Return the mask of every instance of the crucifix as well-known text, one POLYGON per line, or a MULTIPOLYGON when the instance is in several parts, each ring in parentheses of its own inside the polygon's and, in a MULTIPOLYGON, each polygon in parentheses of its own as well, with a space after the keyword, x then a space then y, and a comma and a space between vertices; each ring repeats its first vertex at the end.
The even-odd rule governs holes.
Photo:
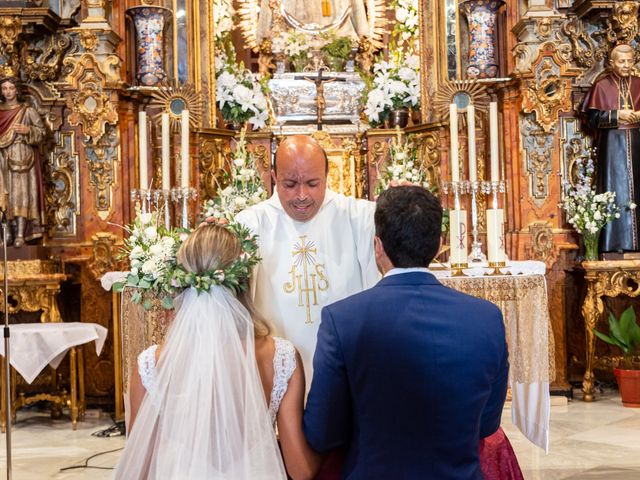
POLYGON ((316 87, 316 96, 317 118, 317 130, 322 130, 324 112, 326 105, 326 101, 324 95, 324 84, 332 82, 337 80, 336 78, 328 79, 323 79, 323 72, 329 68, 325 67, 322 67, 318 69, 317 77, 303 77, 307 80, 315 83, 316 87))

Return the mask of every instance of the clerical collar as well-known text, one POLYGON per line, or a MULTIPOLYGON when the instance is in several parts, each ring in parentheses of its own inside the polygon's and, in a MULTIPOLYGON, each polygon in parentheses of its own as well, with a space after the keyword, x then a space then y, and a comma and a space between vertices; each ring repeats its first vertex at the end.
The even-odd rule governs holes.
POLYGON ((423 273, 429 273, 429 272, 428 268, 420 267, 413 267, 409 268, 394 268, 388 271, 384 274, 384 278, 388 277, 389 276, 401 274, 418 272, 423 273))

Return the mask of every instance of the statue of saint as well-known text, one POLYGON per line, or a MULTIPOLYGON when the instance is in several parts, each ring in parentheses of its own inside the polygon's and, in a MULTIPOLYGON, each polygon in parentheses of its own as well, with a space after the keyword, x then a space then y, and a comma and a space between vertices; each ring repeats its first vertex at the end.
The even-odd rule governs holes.
POLYGON ((603 230, 600 242, 600 251, 607 252, 640 251, 639 236, 640 208, 634 208, 632 204, 640 205, 640 78, 631 74, 635 61, 634 49, 629 45, 623 44, 617 46, 611 51, 610 60, 611 72, 598 79, 585 98, 581 109, 587 116, 589 126, 594 132, 594 144, 597 149, 596 178, 596 192, 612 191, 616 193, 616 202, 621 209, 620 218, 609 223, 603 230))
MULTIPOLYGON (((15 234, 14 247, 21 247, 27 241, 42 235, 38 230, 42 226, 41 217, 43 211, 41 203, 42 182, 38 157, 37 146, 45 138, 45 127, 39 114, 19 97, 18 82, 17 78, 4 78, 0 82, 0 209, 5 210, 8 218, 14 229, 15 234)), ((8 233, 8 244, 10 244, 13 236, 8 233)))
POLYGON ((370 36, 369 24, 364 0, 317 0, 313 1, 293 0, 261 0, 260 13, 257 28, 256 37, 259 43, 272 36, 272 29, 273 13, 269 5, 274 3, 281 4, 284 20, 288 28, 317 31, 325 27, 331 27, 340 36, 349 36, 356 39, 362 36, 370 36))

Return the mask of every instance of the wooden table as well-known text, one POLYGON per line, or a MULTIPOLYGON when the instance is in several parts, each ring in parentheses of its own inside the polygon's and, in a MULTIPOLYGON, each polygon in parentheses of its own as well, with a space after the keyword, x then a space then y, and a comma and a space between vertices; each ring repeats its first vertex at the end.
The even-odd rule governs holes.
POLYGON ((593 390, 595 378, 593 371, 594 365, 597 360, 595 353, 595 336, 592 331, 596 326, 604 311, 603 296, 615 297, 623 295, 631 298, 640 296, 640 260, 616 260, 612 261, 585 261, 581 263, 585 271, 585 279, 587 283, 587 293, 582 306, 582 312, 584 320, 586 343, 586 354, 585 371, 583 379, 583 401, 590 402, 595 399, 593 390))

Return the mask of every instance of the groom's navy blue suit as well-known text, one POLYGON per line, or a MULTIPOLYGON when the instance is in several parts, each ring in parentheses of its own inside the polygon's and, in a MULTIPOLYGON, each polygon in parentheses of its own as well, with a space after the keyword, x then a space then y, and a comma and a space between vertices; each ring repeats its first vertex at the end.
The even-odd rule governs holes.
POLYGON ((452 480, 481 479, 478 450, 479 439, 493 433, 498 429, 507 387, 508 357, 502 315, 496 306, 445 287, 427 272, 410 272, 385 277, 375 287, 323 308, 314 360, 314 376, 304 416, 304 432, 311 446, 321 452, 341 447, 348 449, 342 476, 347 479, 388 480, 452 480))

